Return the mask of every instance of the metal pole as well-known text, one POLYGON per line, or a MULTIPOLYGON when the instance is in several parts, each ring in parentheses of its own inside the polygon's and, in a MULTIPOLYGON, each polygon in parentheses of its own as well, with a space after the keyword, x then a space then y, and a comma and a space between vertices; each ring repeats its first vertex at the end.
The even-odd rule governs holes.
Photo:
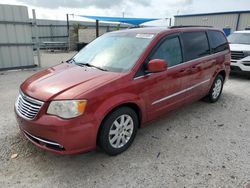
POLYGON ((99 37, 99 20, 96 20, 96 38, 99 37))
POLYGON ((68 43, 68 52, 70 48, 70 36, 69 23, 69 14, 66 14, 67 22, 67 29, 68 43))
POLYGON ((173 18, 169 18, 169 26, 173 25, 171 24, 172 20, 172 19, 173 18))
POLYGON ((239 29, 239 26, 241 14, 239 13, 237 17, 236 27, 236 31, 240 30, 239 29))
POLYGON ((51 23, 50 26, 50 40, 53 41, 53 27, 52 29, 53 25, 51 23))
POLYGON ((38 66, 41 67, 41 63, 40 48, 38 33, 38 30, 36 18, 36 14, 35 9, 32 9, 33 19, 34 29, 35 27, 35 32, 36 46, 35 44, 37 52, 38 66))

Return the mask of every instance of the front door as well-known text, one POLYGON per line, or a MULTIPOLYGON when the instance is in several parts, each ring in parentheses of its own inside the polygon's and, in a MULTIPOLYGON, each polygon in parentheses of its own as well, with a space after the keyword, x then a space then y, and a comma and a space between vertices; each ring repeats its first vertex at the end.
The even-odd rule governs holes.
POLYGON ((152 51, 145 64, 147 64, 150 60, 155 59, 164 59, 168 64, 168 70, 158 73, 151 73, 139 78, 135 80, 140 88, 140 96, 146 102, 147 116, 146 120, 150 120, 164 113, 177 107, 182 102, 184 93, 182 91, 182 82, 186 74, 182 67, 183 58, 181 44, 179 34, 168 36, 160 41, 156 47, 152 51))

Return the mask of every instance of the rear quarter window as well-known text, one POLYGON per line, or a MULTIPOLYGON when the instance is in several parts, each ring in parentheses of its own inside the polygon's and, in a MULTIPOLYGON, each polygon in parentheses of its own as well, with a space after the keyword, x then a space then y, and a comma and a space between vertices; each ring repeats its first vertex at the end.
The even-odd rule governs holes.
POLYGON ((216 53, 229 49, 227 40, 223 33, 218 31, 208 31, 207 34, 208 32, 208 37, 212 53, 216 53))
POLYGON ((210 54, 210 50, 206 33, 205 31, 197 31, 193 32, 186 32, 182 34, 183 45, 184 47, 185 60, 188 61, 202 57, 210 54))

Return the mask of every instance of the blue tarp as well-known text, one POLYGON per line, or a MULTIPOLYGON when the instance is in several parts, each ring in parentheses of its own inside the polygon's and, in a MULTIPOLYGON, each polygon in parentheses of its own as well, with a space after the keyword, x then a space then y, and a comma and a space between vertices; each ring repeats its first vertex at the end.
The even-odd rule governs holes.
POLYGON ((130 24, 135 25, 139 25, 143 23, 151 21, 158 20, 158 18, 131 18, 115 17, 111 17, 95 16, 90 16, 80 15, 78 16, 87 18, 101 21, 114 22, 118 22, 130 24))

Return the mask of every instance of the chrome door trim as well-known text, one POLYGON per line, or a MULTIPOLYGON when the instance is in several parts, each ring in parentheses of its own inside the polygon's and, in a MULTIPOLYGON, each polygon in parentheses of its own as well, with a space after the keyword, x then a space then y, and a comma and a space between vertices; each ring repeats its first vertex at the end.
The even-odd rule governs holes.
POLYGON ((152 103, 151 105, 153 105, 157 104, 161 102, 169 99, 176 96, 191 90, 197 87, 210 81, 210 79, 208 79, 206 80, 201 82, 190 87, 180 91, 167 96, 157 100, 152 103))

